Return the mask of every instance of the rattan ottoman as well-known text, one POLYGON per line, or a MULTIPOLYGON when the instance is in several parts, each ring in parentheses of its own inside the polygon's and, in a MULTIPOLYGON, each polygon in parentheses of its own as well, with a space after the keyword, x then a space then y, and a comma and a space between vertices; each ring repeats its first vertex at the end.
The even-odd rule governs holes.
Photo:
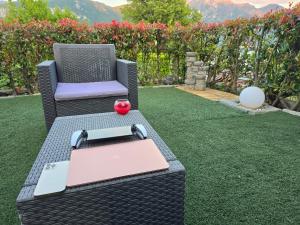
POLYGON ((91 224, 104 225, 151 225, 184 225, 184 219, 185 170, 183 166, 139 111, 134 110, 125 116, 120 116, 115 113, 107 113, 62 117, 57 117, 49 133, 25 182, 22 187, 16 202, 17 210, 23 225, 46 225, 51 224, 60 225, 73 224, 71 225, 83 224, 87 225, 91 224), (70 138, 73 132, 80 129, 95 129, 131 125, 135 123, 140 123, 144 125, 148 133, 149 138, 152 138, 168 162, 170 166, 167 171, 156 172, 112 180, 73 188, 69 188, 63 193, 36 198, 32 195, 44 165, 46 163, 68 160, 70 156, 71 149, 70 144, 70 138))

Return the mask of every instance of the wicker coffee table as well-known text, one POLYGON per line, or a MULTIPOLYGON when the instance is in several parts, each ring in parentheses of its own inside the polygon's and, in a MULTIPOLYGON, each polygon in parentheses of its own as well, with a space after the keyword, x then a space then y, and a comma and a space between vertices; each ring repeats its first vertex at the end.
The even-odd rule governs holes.
POLYGON ((125 116, 120 116, 114 113, 91 114, 87 115, 63 117, 56 118, 54 123, 21 190, 17 199, 17 209, 23 225, 37 225, 60 224, 64 225, 69 224, 75 225, 79 224, 116 225, 142 225, 146 224, 165 225, 184 225, 184 202, 185 180, 185 169, 175 156, 139 111, 134 110, 125 116), (131 125, 135 123, 139 123, 144 125, 148 133, 148 137, 153 139, 168 162, 170 166, 168 170, 160 172, 156 172, 111 180, 90 185, 86 185, 74 188, 69 188, 63 193, 36 198, 32 196, 44 165, 48 163, 67 160, 69 159, 71 150, 70 143, 70 137, 74 131, 82 129, 96 129, 131 125))

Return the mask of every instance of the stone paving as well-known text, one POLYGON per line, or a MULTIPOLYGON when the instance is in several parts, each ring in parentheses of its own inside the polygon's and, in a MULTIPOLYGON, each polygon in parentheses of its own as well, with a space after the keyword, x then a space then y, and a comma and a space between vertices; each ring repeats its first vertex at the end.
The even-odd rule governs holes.
POLYGON ((263 106, 257 109, 252 109, 245 107, 239 103, 239 100, 235 100, 221 99, 219 102, 222 104, 230 107, 247 113, 251 115, 262 114, 266 113, 271 112, 281 111, 281 109, 274 107, 265 103, 263 106))
POLYGON ((238 100, 239 98, 239 96, 229 93, 217 90, 207 88, 203 91, 195 90, 192 88, 185 86, 177 86, 178 89, 182 90, 195 95, 214 101, 220 101, 221 99, 238 100))

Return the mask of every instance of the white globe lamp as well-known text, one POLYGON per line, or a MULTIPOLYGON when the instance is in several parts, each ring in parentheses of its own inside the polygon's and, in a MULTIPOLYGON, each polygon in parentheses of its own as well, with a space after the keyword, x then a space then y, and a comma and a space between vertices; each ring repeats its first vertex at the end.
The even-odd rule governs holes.
POLYGON ((259 88, 254 86, 250 87, 248 87, 243 90, 240 94, 240 104, 245 107, 252 109, 257 109, 263 105, 265 101, 265 95, 263 91, 259 88))

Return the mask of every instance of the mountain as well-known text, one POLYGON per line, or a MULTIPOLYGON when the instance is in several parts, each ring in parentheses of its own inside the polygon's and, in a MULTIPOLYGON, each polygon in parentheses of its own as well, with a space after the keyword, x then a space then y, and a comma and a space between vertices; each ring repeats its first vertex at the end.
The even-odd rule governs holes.
POLYGON ((112 9, 120 15, 122 15, 121 11, 124 7, 126 5, 121 5, 119 6, 112 7, 114 8, 112 9))
MULTIPOLYGON (((279 5, 275 4, 270 4, 266 6, 261 8, 257 8, 252 5, 247 3, 241 4, 234 3, 232 0, 188 0, 188 2, 192 8, 199 10, 203 15, 205 22, 221 22, 227 19, 234 19, 239 17, 248 18, 256 15, 259 16, 264 14, 272 10, 278 10, 284 8, 279 5)), ((90 23, 97 22, 109 22, 113 20, 121 21, 121 10, 122 6, 112 7, 105 5, 105 4, 90 0, 50 0, 49 3, 50 7, 54 7, 57 6, 61 8, 67 8, 71 10, 76 13, 81 20, 86 20, 90 23)))
POLYGON ((81 20, 85 20, 89 22, 89 23, 100 22, 109 22, 113 20, 121 21, 121 14, 117 11, 115 10, 111 7, 99 2, 88 0, 49 0, 49 6, 52 8, 56 7, 63 8, 67 8, 74 12, 79 18, 81 20))
POLYGON ((263 14, 264 12, 264 14, 268 12, 273 11, 279 10, 283 8, 282 6, 275 4, 270 4, 266 6, 259 9, 263 14))
POLYGON ((235 19, 239 17, 245 18, 249 18, 256 15, 259 16, 269 11, 273 10, 278 10, 284 8, 279 5, 275 4, 271 4, 261 8, 257 8, 249 3, 237 4, 230 0, 188 0, 191 7, 201 12, 203 16, 204 22, 221 22, 228 19, 235 19))
MULTIPOLYGON (((117 7, 115 10, 113 7, 111 7, 99 2, 90 0, 49 0, 49 6, 52 8, 56 7, 63 8, 67 8, 72 11, 77 15, 80 20, 84 20, 91 24, 95 22, 110 22, 113 20, 121 21, 121 14, 117 7)), ((0 18, 5 16, 6 10, 6 2, 1 0, 0 1, 0 18)))
MULTIPOLYGON (((252 5, 247 3, 241 4, 234 3, 232 0, 188 0, 188 2, 193 9, 199 10, 202 14, 205 22, 221 22, 227 19, 234 19, 239 17, 248 18, 256 15, 259 16, 264 14, 272 10, 278 10, 284 8, 279 5, 275 4, 270 4, 266 6, 261 8, 257 8, 252 5)), ((67 8, 71 10, 77 15, 80 20, 86 20, 91 24, 95 22, 109 22, 113 20, 121 21, 121 8, 124 6, 111 7, 99 2, 91 0, 49 0, 49 5, 51 8, 58 7, 63 8, 67 8)), ((4 0, 0 0, 0 18, 5 16, 6 9, 4 0)))

